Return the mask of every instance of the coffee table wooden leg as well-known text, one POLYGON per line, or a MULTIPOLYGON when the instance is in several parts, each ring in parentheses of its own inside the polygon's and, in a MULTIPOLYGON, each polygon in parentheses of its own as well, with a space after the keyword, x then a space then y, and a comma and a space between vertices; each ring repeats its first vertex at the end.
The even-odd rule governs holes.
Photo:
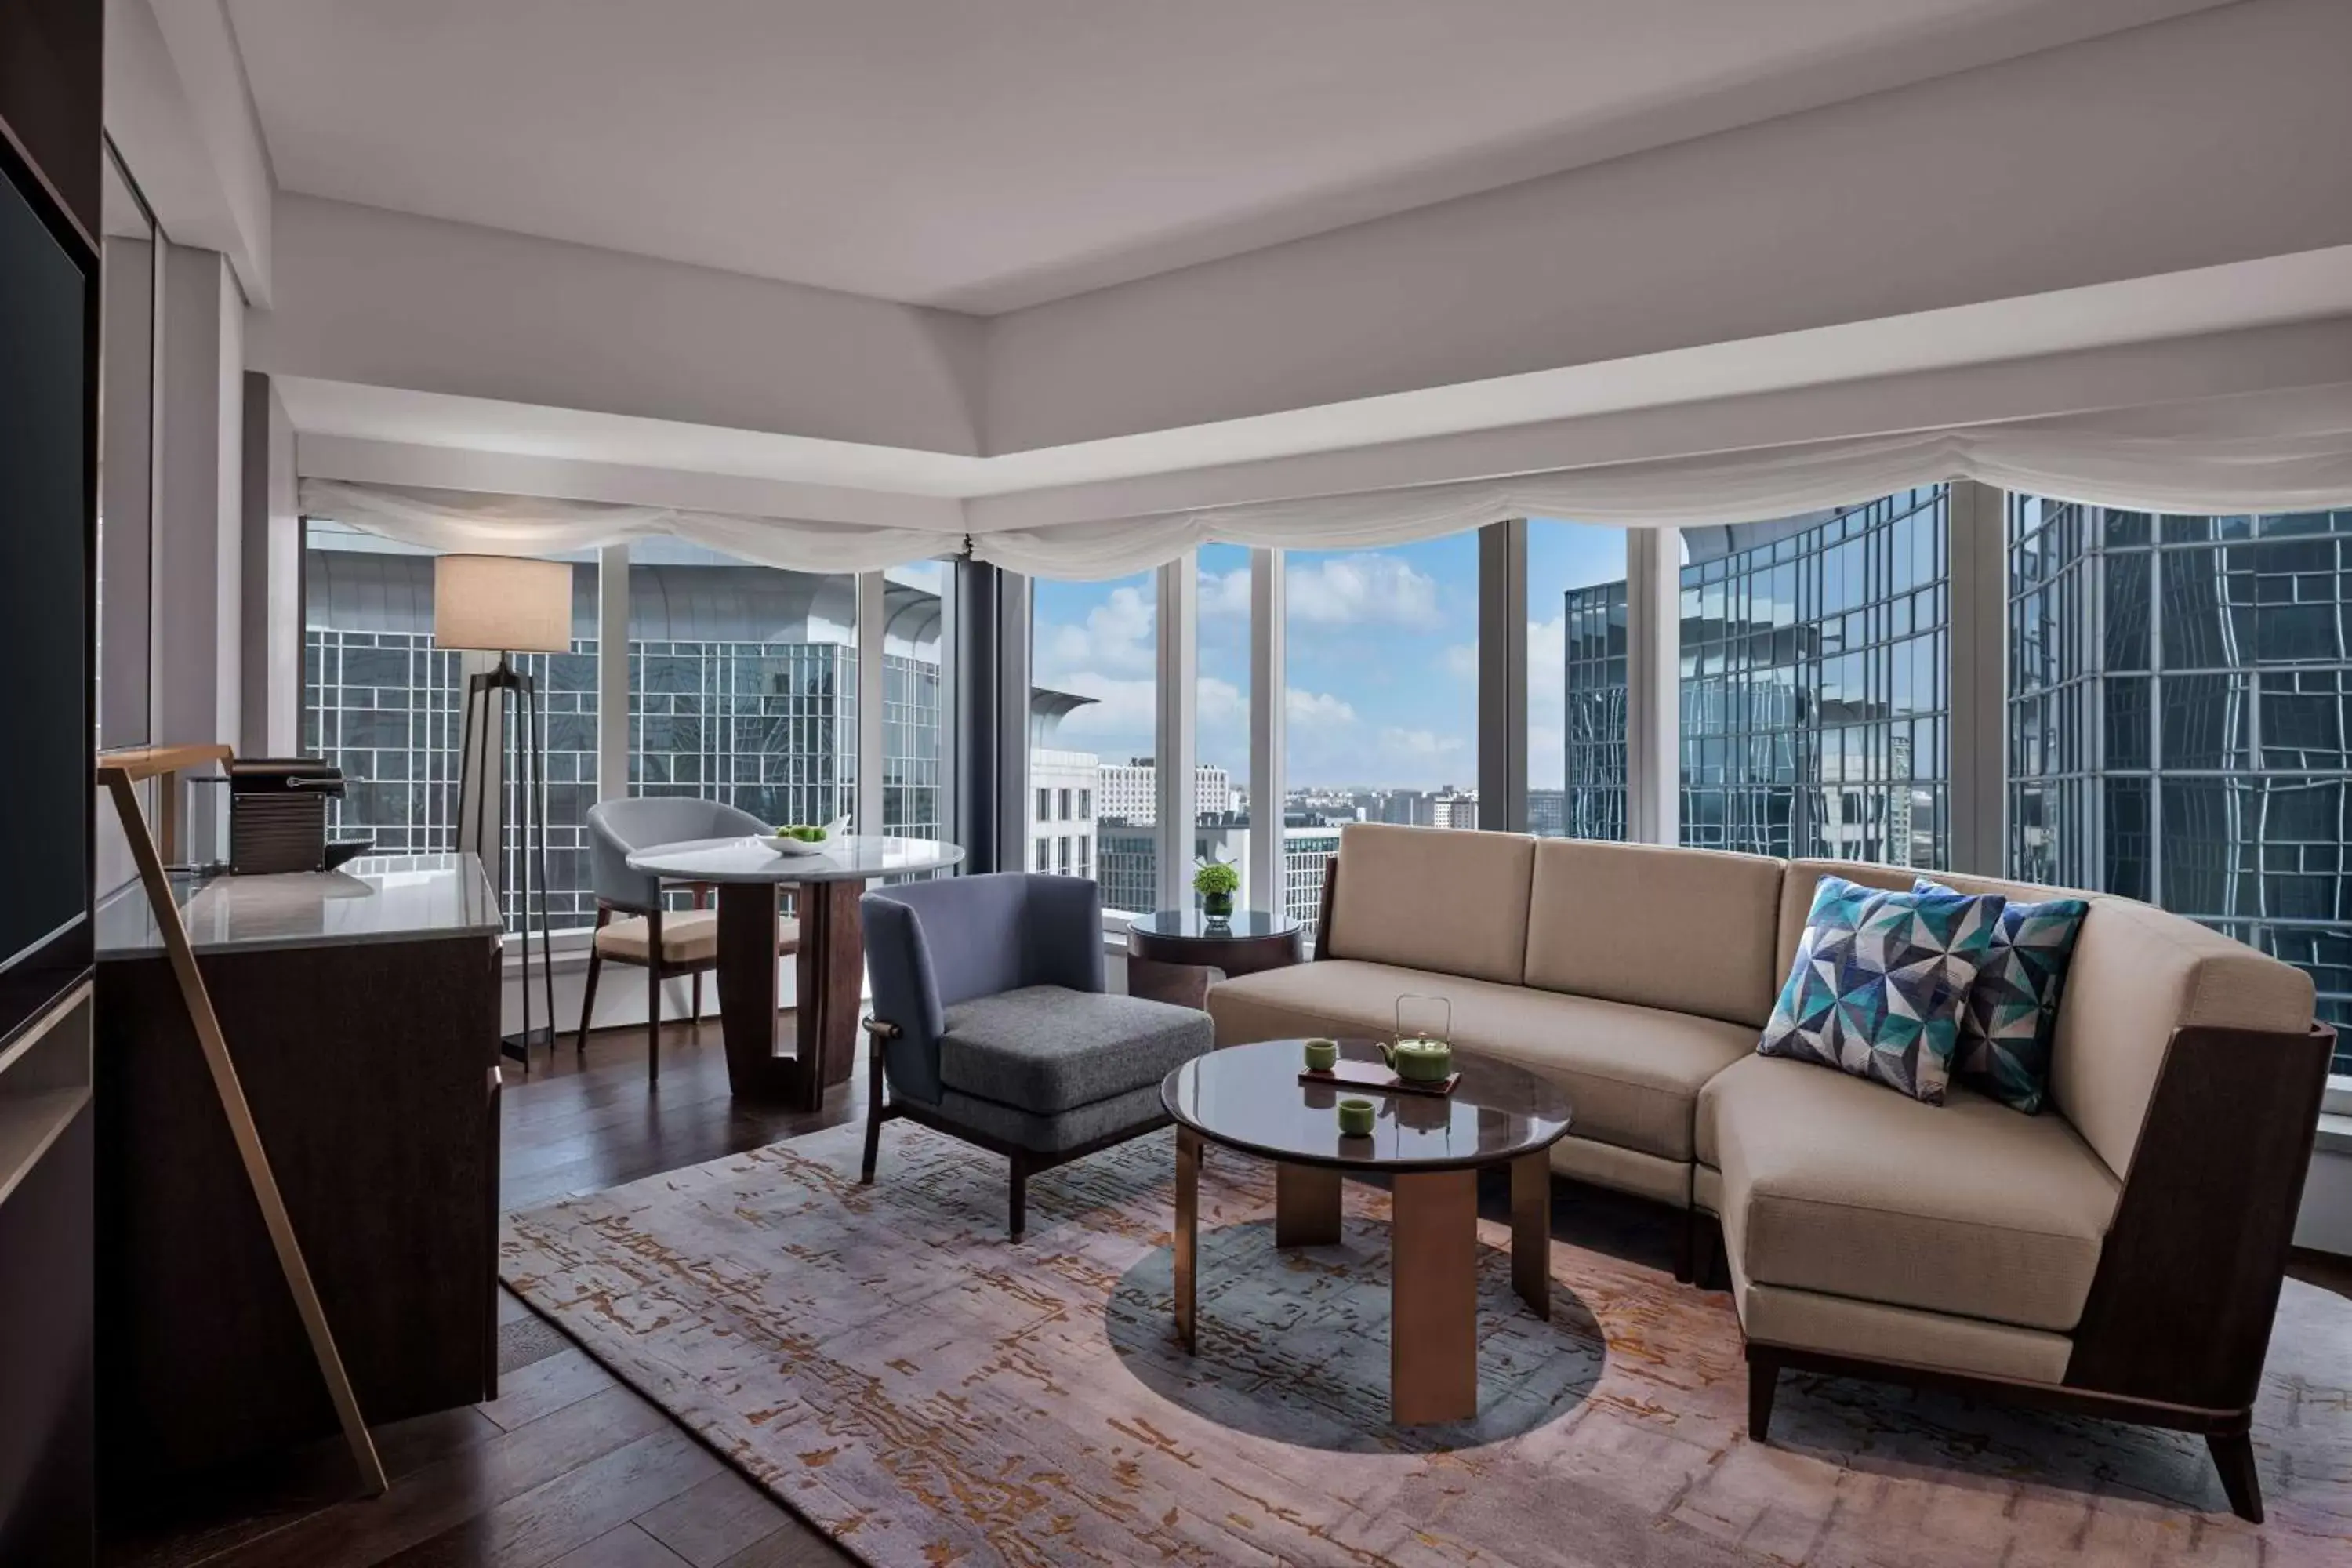
POLYGON ((1539 1320, 1549 1321, 1550 1301, 1549 1259, 1551 1196, 1549 1163, 1548 1152, 1540 1151, 1518 1157, 1511 1162, 1512 1253, 1514 1288, 1523 1301, 1539 1320))
POLYGON ((1338 1170, 1278 1162, 1276 1165, 1276 1246, 1282 1247, 1337 1244, 1341 1237, 1342 1175, 1338 1170))
POLYGON ((1393 1180, 1392 1218, 1391 1416, 1401 1426, 1473 1419, 1477 1410, 1476 1321, 1476 1190, 1475 1171, 1400 1173, 1393 1180))
POLYGON ((1174 1313, 1180 1340, 1188 1354, 1195 1351, 1198 1257, 1198 1182, 1202 1139, 1190 1129, 1179 1127, 1177 1137, 1177 1172, 1173 1253, 1174 1313))

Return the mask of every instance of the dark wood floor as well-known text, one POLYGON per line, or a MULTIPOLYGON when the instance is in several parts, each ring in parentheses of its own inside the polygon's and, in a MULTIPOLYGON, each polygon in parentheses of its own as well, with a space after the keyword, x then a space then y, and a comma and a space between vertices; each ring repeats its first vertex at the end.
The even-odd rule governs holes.
MULTIPOLYGON (((331 1442, 263 1472, 207 1478, 174 1497, 144 1500, 140 1512, 109 1503, 112 1530, 101 1558, 124 1568, 810 1568, 852 1562, 608 1373, 509 1293, 500 1292, 499 1397, 491 1403, 376 1429, 393 1487, 383 1500, 352 1500, 348 1458, 331 1442)), ((527 1079, 511 1074, 504 1099, 503 1205, 511 1210, 625 1183, 855 1119, 865 1110, 862 1080, 835 1091, 817 1113, 741 1107, 730 1097, 716 1022, 696 1034, 683 1025, 667 1029, 660 1090, 647 1093, 640 1031, 593 1035, 584 1066, 565 1047, 527 1079)), ((1662 1268, 1669 1266, 1678 1222, 1662 1207, 1580 1187, 1562 1190, 1553 1229, 1563 1239, 1662 1268)), ((2290 1272, 2352 1298, 2352 1261, 2301 1253, 2290 1272)), ((1480 1195, 1492 1217, 1507 1218, 1507 1193, 1500 1184, 1480 1195)))
MULTIPOLYGON (((259 1471, 212 1477, 135 1510, 110 1500, 101 1562, 141 1568, 812 1568, 854 1562, 703 1447, 657 1408, 622 1385, 562 1333, 501 1290, 498 1400, 375 1429, 393 1488, 379 1500, 352 1500, 348 1457, 333 1443, 259 1471)), ((594 1034, 583 1066, 567 1044, 526 1079, 510 1068, 503 1100, 502 1204, 513 1210, 690 1165, 859 1117, 865 1109, 862 1080, 834 1091, 820 1112, 739 1107, 729 1094, 718 1025, 708 1020, 698 1035, 682 1024, 667 1029, 661 1089, 648 1094, 641 1030, 594 1034)))

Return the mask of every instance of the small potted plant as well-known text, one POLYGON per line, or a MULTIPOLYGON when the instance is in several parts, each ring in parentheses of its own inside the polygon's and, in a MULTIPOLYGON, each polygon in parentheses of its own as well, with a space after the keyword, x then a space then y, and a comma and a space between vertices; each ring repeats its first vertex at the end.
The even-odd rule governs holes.
POLYGON ((1227 921, 1234 910, 1234 895, 1240 885, 1239 874, 1233 865, 1213 861, 1201 865, 1196 871, 1192 883, 1205 915, 1213 922, 1227 921))

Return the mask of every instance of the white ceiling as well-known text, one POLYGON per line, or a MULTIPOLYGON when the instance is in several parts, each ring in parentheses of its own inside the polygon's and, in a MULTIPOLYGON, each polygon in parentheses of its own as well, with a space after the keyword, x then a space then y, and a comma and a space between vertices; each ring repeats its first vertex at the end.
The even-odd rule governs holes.
POLYGON ((2214 0, 226 0, 278 184, 290 190, 914 303, 1000 312, 2221 3, 2214 0))
MULTIPOLYGON (((275 378, 295 427, 316 436, 799 484, 904 497, 969 499, 1031 494, 1316 454, 1364 450, 1453 435, 1821 385, 2158 340, 2182 341, 2280 323, 2352 318, 2352 247, 1926 312, 1876 322, 1848 324, 991 458, 953 455, 293 376, 275 378)), ((2102 406, 2097 396, 2069 405, 2063 384, 2053 392, 2059 408, 2102 406)))

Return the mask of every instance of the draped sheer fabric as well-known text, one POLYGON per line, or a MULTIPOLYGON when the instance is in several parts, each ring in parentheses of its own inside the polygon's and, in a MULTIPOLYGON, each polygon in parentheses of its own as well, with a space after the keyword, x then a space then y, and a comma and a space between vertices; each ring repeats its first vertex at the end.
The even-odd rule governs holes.
POLYGON ((1015 572, 1067 579, 1108 579, 1154 567, 1205 542, 1310 550, 1371 548, 1436 537, 1516 517, 1540 516, 1622 527, 1671 527, 1766 519, 1855 503, 1913 486, 1964 478, 2084 504, 2189 514, 2300 511, 2352 504, 2352 385, 2066 417, 1827 441, 1360 492, 1083 521, 974 534, 309 479, 300 491, 304 512, 440 551, 522 554, 586 547, 670 533, 761 564, 826 573, 874 570, 963 552, 1015 572))

